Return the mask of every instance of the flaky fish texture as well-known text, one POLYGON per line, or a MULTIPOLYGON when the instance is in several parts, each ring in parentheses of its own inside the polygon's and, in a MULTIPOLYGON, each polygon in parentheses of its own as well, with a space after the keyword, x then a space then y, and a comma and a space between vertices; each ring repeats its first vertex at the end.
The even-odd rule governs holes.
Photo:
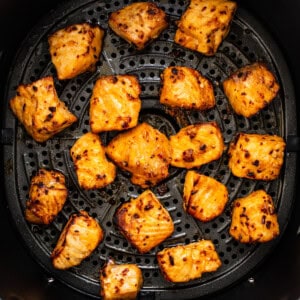
POLYGON ((70 150, 71 157, 74 163, 77 176, 80 187, 87 190, 98 189, 104 187, 113 182, 116 176, 116 168, 114 164, 107 160, 105 153, 105 149, 99 136, 96 134, 89 132, 79 138, 74 144, 70 150))
POLYGON ((155 39, 159 36, 162 31, 168 27, 168 23, 165 12, 161 9, 153 2, 138 2, 128 5, 123 8, 112 13, 109 17, 108 23, 110 27, 115 33, 128 42, 134 44, 138 50, 143 49, 150 41, 155 39))
POLYGON ((191 0, 187 9, 183 14, 178 23, 178 28, 175 35, 175 42, 186 48, 196 51, 208 56, 214 55, 217 51, 220 45, 227 35, 230 29, 231 22, 235 13, 237 5, 236 2, 224 0, 191 0))
POLYGON ((95 83, 92 96, 90 100, 90 124, 92 132, 97 133, 105 131, 129 129, 137 125, 139 113, 141 108, 141 101, 140 97, 141 89, 139 82, 136 76, 130 75, 118 75, 116 76, 102 76, 95 83))
POLYGON ((65 104, 59 99, 54 84, 53 77, 49 76, 40 79, 30 84, 22 84, 18 86, 16 96, 10 100, 10 105, 11 109, 18 119, 24 126, 29 135, 33 137, 38 142, 44 142, 71 125, 77 120, 77 117, 69 111, 65 104))
POLYGON ((136 299, 141 288, 143 284, 143 278, 141 269, 135 264, 117 264, 111 259, 109 259, 106 265, 101 269, 100 276, 101 296, 103 300, 132 300, 136 299))
POLYGON ((211 177, 200 174, 194 171, 188 171, 186 175, 185 180, 183 194, 183 206, 186 212, 187 212, 195 218, 203 222, 207 222, 210 221, 218 216, 223 212, 227 202, 228 202, 228 192, 226 186, 220 182, 215 179, 211 177))
POLYGON ((185 245, 179 245, 170 248, 166 248, 161 251, 157 253, 157 258, 160 269, 166 280, 176 283, 187 282, 201 277, 203 273, 216 271, 222 264, 217 252, 216 251, 213 243, 209 240, 201 240, 196 242, 185 245))
POLYGON ((223 83, 224 92, 228 99, 234 111, 238 114, 248 118, 256 114, 274 100, 280 88, 278 83, 275 77, 265 64, 261 63, 254 63, 239 69, 229 76, 223 83))
POLYGON ((282 138, 276 135, 258 134, 239 133, 236 137, 230 144, 228 153, 229 157, 229 163, 228 165, 234 175, 240 177, 258 180, 264 180, 268 181, 276 179, 279 175, 284 161, 285 142, 282 138))
POLYGON ((61 80, 74 78, 78 75, 87 71, 93 71, 100 56, 102 48, 102 42, 104 35, 104 30, 98 26, 87 23, 83 23, 79 24, 75 24, 59 30, 49 36, 48 40, 51 59, 56 69, 58 78, 61 80))
POLYGON ((174 225, 171 216, 156 197, 150 190, 145 190, 140 196, 135 199, 132 199, 128 202, 122 204, 117 210, 115 214, 115 221, 120 231, 133 246, 141 253, 146 253, 161 243, 173 233, 174 229, 174 225))
POLYGON ((139 185, 144 188, 154 185, 166 178, 169 173, 169 166, 171 159, 171 150, 168 138, 158 130, 146 123, 141 123, 134 128, 119 134, 113 139, 110 142, 106 148, 106 154, 122 169, 130 172, 132 175, 131 179, 132 183, 139 185))
POLYGON ((280 232, 279 226, 272 197, 263 190, 257 190, 243 198, 236 199, 233 204, 232 219, 229 232, 231 236, 242 243, 246 243, 267 242, 277 237, 280 232))
POLYGON ((215 107, 215 99, 213 87, 211 82, 206 78, 200 74, 197 70, 184 66, 172 66, 166 68, 163 72, 161 76, 162 80, 162 86, 160 96, 160 103, 173 107, 178 107, 186 109, 205 110, 215 107))
POLYGON ((178 133, 170 137, 170 141, 172 152, 172 156, 171 165, 182 168, 186 168, 189 169, 195 167, 199 167, 202 165, 218 159, 222 156, 224 149, 224 144, 221 131, 216 122, 208 122, 206 123, 201 123, 190 125, 181 129, 178 133))
POLYGON ((26 203, 25 216, 26 220, 32 223, 43 224, 47 225, 51 223, 57 215, 62 209, 67 199, 68 193, 65 181, 65 176, 61 172, 53 170, 39 169, 36 175, 32 177, 30 187, 29 194, 29 198, 26 203))
POLYGON ((104 234, 102 229, 98 222, 84 211, 81 211, 77 214, 71 215, 61 234, 53 251, 51 254, 51 258, 53 266, 58 269, 64 270, 78 265, 93 252, 102 240, 104 234))

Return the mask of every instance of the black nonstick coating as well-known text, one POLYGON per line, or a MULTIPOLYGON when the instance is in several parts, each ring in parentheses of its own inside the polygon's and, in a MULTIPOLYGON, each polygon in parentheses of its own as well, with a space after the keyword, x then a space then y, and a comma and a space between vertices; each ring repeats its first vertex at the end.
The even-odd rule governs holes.
MULTIPOLYGON (((158 5, 166 11, 170 20, 170 26, 159 38, 142 51, 138 51, 114 34, 106 25, 109 13, 126 5, 131 1, 66 1, 56 10, 48 14, 29 34, 20 48, 9 74, 6 89, 2 143, 8 144, 4 146, 4 167, 8 204, 16 225, 33 256, 56 278, 85 294, 97 297, 99 293, 99 270, 110 255, 119 263, 135 262, 143 269, 144 283, 141 296, 168 299, 172 298, 185 299, 214 293, 234 283, 261 262, 277 243, 280 238, 263 245, 244 245, 233 240, 228 233, 231 214, 231 203, 235 198, 244 196, 256 189, 263 188, 273 197, 277 209, 281 232, 285 229, 291 211, 295 181, 296 153, 287 152, 280 178, 272 182, 251 181, 234 177, 228 169, 228 160, 225 152, 221 159, 201 167, 200 172, 213 177, 226 184, 230 195, 230 200, 223 214, 216 219, 206 224, 196 221, 182 210, 182 192, 185 170, 170 168, 170 176, 166 181, 152 189, 170 213, 175 223, 175 231, 172 237, 148 254, 142 255, 137 253, 115 228, 112 219, 117 205, 143 192, 140 188, 131 184, 126 173, 119 172, 115 182, 104 189, 86 192, 79 189, 69 149, 82 134, 90 130, 88 113, 89 101, 95 80, 101 75, 130 73, 137 75, 142 85, 142 109, 139 122, 146 121, 169 136, 188 124, 204 121, 215 121, 220 125, 226 146, 239 131, 275 134, 282 136, 286 140, 297 133, 294 126, 296 119, 294 91, 286 64, 274 41, 256 20, 240 7, 237 11, 229 34, 214 57, 206 57, 174 44, 175 23, 187 6, 187 1, 156 1, 158 5), (45 143, 39 145, 30 138, 8 109, 8 100, 14 96, 18 84, 31 82, 47 75, 53 75, 59 96, 79 118, 78 123, 45 143), (99 24, 106 32, 103 51, 95 73, 86 73, 68 81, 58 81, 48 51, 47 36, 60 28, 83 21, 99 24), (259 114, 249 120, 234 114, 221 90, 221 83, 231 72, 242 66, 255 61, 264 61, 277 77, 281 87, 280 93, 272 103, 259 114), (203 113, 192 111, 171 111, 159 104, 160 75, 163 69, 171 65, 186 65, 197 69, 213 82, 217 103, 216 108, 203 113), (214 243, 222 261, 222 266, 217 272, 205 275, 200 279, 182 284, 173 284, 164 280, 158 268, 155 253, 164 247, 194 241, 202 238, 211 239, 214 243), (51 265, 49 256, 70 214, 83 208, 99 221, 106 232, 104 241, 91 256, 79 266, 66 271, 56 271, 51 265), (69 198, 63 210, 52 224, 46 227, 28 224, 23 215, 31 177, 41 167, 58 170, 66 174, 69 191, 69 198)), ((112 134, 101 134, 105 144, 111 139, 112 134)))

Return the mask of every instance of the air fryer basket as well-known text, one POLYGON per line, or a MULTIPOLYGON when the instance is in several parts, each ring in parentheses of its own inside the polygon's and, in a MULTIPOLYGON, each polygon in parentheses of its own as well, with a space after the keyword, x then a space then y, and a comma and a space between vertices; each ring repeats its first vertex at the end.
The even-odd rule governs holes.
MULTIPOLYGON (((3 137, 5 182, 9 208, 15 223, 26 245, 39 263, 56 278, 75 289, 95 297, 99 295, 99 271, 109 256, 119 263, 137 263, 143 271, 144 283, 140 296, 170 299, 176 294, 176 299, 193 298, 214 293, 234 283, 260 263, 278 242, 280 238, 268 243, 247 245, 239 243, 230 237, 228 230, 231 219, 231 203, 235 198, 245 196, 255 189, 264 189, 273 197, 277 210, 282 235, 287 224, 292 206, 295 181, 296 153, 287 151, 280 178, 271 182, 256 181, 237 178, 230 173, 226 153, 219 159, 200 168, 200 172, 215 178, 227 186, 230 200, 223 214, 211 222, 203 223, 197 221, 182 210, 182 194, 185 170, 171 168, 169 178, 152 189, 172 216, 175 226, 175 233, 161 245, 146 254, 140 255, 116 229, 113 223, 113 214, 120 204, 141 193, 142 189, 132 184, 127 174, 119 170, 116 180, 109 186, 100 190, 84 191, 79 188, 69 152, 70 147, 83 134, 89 131, 89 101, 95 81, 100 75, 117 74, 136 74, 142 86, 142 108, 139 122, 146 121, 169 136, 188 124, 205 121, 215 121, 220 125, 226 146, 239 131, 281 135, 286 140, 297 135, 294 92, 289 73, 284 60, 274 41, 256 20, 240 7, 236 12, 230 32, 214 57, 208 57, 181 47, 173 42, 176 27, 175 23, 187 6, 187 1, 155 1, 168 15, 171 25, 158 38, 143 50, 139 51, 114 34, 108 27, 107 22, 109 13, 131 2, 127 0, 114 1, 75 0, 65 2, 45 17, 30 33, 21 46, 9 73, 6 87, 3 137), (8 100, 15 95, 16 87, 21 83, 29 83, 47 75, 54 76, 58 95, 79 118, 77 123, 45 143, 36 143, 25 131, 8 108, 8 100), (83 74, 71 80, 59 81, 49 55, 47 40, 48 35, 65 26, 83 21, 98 24, 106 31, 103 51, 95 72, 83 74), (249 119, 234 114, 221 88, 222 81, 234 70, 254 61, 265 62, 278 79, 281 87, 280 93, 272 103, 255 116, 249 119), (213 82, 217 106, 205 112, 168 109, 159 103, 160 75, 164 68, 173 65, 183 65, 195 68, 213 82), (222 261, 222 266, 217 272, 203 275, 200 279, 180 284, 173 284, 163 279, 154 254, 165 247, 192 242, 203 238, 212 240, 222 261), (105 239, 91 256, 78 266, 66 271, 54 270, 49 258, 63 227, 71 214, 83 209, 97 219, 105 230, 105 239), (58 170, 66 175, 69 192, 68 200, 62 211, 50 226, 29 225, 24 218, 25 203, 28 196, 30 179, 40 167, 58 170)), ((113 137, 110 132, 100 135, 106 144, 113 137)))

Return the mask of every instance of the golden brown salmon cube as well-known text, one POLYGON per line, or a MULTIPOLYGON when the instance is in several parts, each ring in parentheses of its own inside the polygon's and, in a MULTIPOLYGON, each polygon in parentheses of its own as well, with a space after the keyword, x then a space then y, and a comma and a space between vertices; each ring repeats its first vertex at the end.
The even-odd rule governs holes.
POLYGON ((207 222, 210 221, 218 216, 223 212, 225 207, 228 200, 228 192, 226 186, 218 181, 211 177, 200 174, 194 171, 188 171, 185 177, 185 180, 183 194, 183 204, 185 211, 191 215, 195 218, 203 222, 207 222))
POLYGON ((207 123, 201 123, 190 125, 181 129, 178 133, 170 137, 170 141, 172 152, 172 156, 171 165, 182 168, 186 168, 189 169, 195 167, 199 167, 202 165, 218 159, 223 155, 224 145, 222 134, 218 125, 214 122, 209 122, 207 123))
POLYGON ((206 110, 211 108, 215 106, 215 99, 213 87, 210 81, 203 76, 196 70, 188 67, 182 66, 173 66, 165 69, 161 75, 162 81, 162 87, 160 97, 160 103, 173 107, 178 107, 186 109, 206 110))
POLYGON ((208 56, 212 56, 216 53, 220 45, 229 32, 231 22, 237 6, 235 2, 223 0, 191 0, 189 6, 180 19, 178 23, 178 28, 174 37, 175 42, 186 48, 196 51, 208 56))
POLYGON ((274 76, 263 63, 253 63, 237 70, 226 79, 223 83, 224 92, 228 99, 234 111, 238 114, 248 118, 256 114, 270 103, 276 96, 279 90, 279 85, 274 76))
POLYGON ((141 123, 132 129, 121 133, 111 140, 106 149, 107 155, 122 169, 130 172, 132 175, 131 179, 132 183, 139 185, 144 188, 154 185, 166 178, 169 173, 169 166, 171 159, 171 148, 168 138, 158 130, 146 123, 141 123))
POLYGON ((279 226, 272 197, 263 190, 257 190, 243 198, 236 199, 233 204, 232 219, 230 227, 230 235, 240 242, 244 243, 267 242, 279 235, 279 226))
POLYGON ((98 189, 106 186, 113 182, 115 178, 116 174, 116 169, 115 165, 107 160, 105 153, 105 149, 99 136, 95 134, 88 132, 78 139, 74 144, 70 150, 70 153, 74 163, 77 176, 80 187, 87 190, 98 189))
POLYGON ((52 34, 48 39, 50 53, 52 61, 56 69, 58 78, 61 80, 74 78, 78 75, 87 71, 94 71, 96 64, 99 59, 102 48, 102 42, 104 35, 104 30, 98 26, 85 23, 81 24, 75 24, 59 30, 52 34))
POLYGON ((62 209, 67 199, 68 193, 65 182, 65 176, 61 172, 53 170, 39 169, 36 175, 32 177, 30 185, 29 198, 26 203, 25 217, 27 221, 32 223, 43 224, 50 224, 62 209))
POLYGON ((229 167, 234 175, 238 177, 260 180, 273 180, 278 177, 284 160, 285 142, 281 137, 274 135, 239 133, 235 139, 231 142, 228 153, 229 155, 229 167))
POLYGON ((133 264, 116 264, 111 258, 107 263, 101 270, 100 274, 101 296, 103 300, 128 300, 132 300, 136 299, 139 292, 143 284, 143 278, 141 269, 137 265, 133 264))
POLYGON ((10 100, 10 105, 11 109, 18 119, 24 126, 29 135, 30 135, 38 142, 44 142, 71 125, 77 120, 77 117, 71 113, 63 102, 58 97, 54 84, 53 78, 49 76, 40 79, 30 84, 22 84, 18 86, 16 96, 10 100))
POLYGON ((208 272, 213 272, 217 270, 221 265, 221 261, 216 251, 213 243, 209 240, 200 240, 200 241, 192 243, 185 245, 179 245, 170 248, 166 248, 161 251, 157 253, 157 258, 160 269, 166 280, 176 283, 187 282, 191 280, 196 279, 201 277, 203 273, 208 272))
POLYGON ((116 224, 120 231, 131 244, 141 253, 146 253, 158 245, 171 236, 174 230, 174 225, 171 216, 156 197, 150 190, 146 190, 138 197, 122 204, 116 211, 115 216, 116 224))
POLYGON ((141 108, 141 102, 140 97, 141 89, 137 77, 132 75, 120 75, 116 76, 103 76, 96 81, 90 101, 90 124, 92 132, 97 133, 104 131, 119 130, 129 129, 137 125, 139 113, 141 108))
POLYGON ((110 27, 115 33, 128 42, 134 44, 139 51, 144 48, 148 42, 157 38, 160 34, 168 25, 165 12, 161 9, 154 3, 150 2, 137 2, 129 5, 121 9, 114 12, 110 15, 108 23, 110 27))
POLYGON ((104 234, 102 229, 97 220, 88 215, 88 213, 84 211, 81 211, 77 214, 71 215, 60 236, 54 249, 51 254, 52 263, 55 268, 64 270, 78 265, 86 258, 91 254, 103 239, 104 234))

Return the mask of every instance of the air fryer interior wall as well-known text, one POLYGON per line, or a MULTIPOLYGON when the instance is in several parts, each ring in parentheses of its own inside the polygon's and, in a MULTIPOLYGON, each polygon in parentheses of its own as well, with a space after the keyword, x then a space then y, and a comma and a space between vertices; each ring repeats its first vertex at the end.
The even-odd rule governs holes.
MULTIPOLYGON (((293 214, 290 226, 288 228, 287 233, 285 237, 286 238, 281 241, 283 241, 278 248, 280 247, 284 247, 284 241, 287 240, 293 240, 293 241, 296 246, 292 249, 291 250, 289 246, 289 250, 292 254, 294 252, 297 246, 297 241, 295 237, 295 228, 297 227, 297 223, 293 223, 293 220, 295 220, 295 216, 293 214)), ((246 281, 235 288, 232 293, 235 293, 235 291, 239 290, 239 291, 244 289, 247 290, 251 289, 251 291, 253 291, 255 286, 259 285, 254 275, 254 283, 252 283, 252 280, 248 281, 246 281)), ((70 295, 76 294, 74 291, 66 289, 66 288, 62 286, 58 283, 54 283, 54 285, 50 283, 48 287, 47 285, 47 290, 51 290, 53 294, 55 289, 54 287, 58 286, 63 292, 64 293, 70 293, 70 295)), ((222 297, 230 294, 229 292, 225 292, 225 295, 223 292, 223 296, 219 296, 222 297)), ((38 270, 39 273, 40 271, 43 275, 44 274, 43 270, 39 270, 37 266, 35 266, 38 270)), ((288 51, 289 51, 293 53, 293 50, 289 49, 286 49, 288 53, 288 51)), ((41 285, 44 286, 46 285, 46 279, 44 284, 43 282, 41 285)), ((292 55, 287 57, 290 59, 294 56, 292 55)), ((145 114, 144 117, 147 118, 147 114, 145 114)), ((290 291, 293 292, 293 288, 291 288, 290 291)), ((36 283, 40 282, 40 280, 37 280, 36 283)), ((293 67, 292 70, 297 71, 293 67)), ((29 148, 34 148, 31 146, 29 146, 29 148)), ((272 259, 270 258, 267 260, 269 261, 272 259)), ((284 265, 286 264, 283 264, 283 271, 284 269, 284 265)), ((41 149, 41 155, 43 155, 41 149)), ((274 255, 270 256, 274 258, 274 255)), ((290 280, 291 283, 294 280, 290 280)), ((286 258, 288 256, 285 256, 285 260, 286 258)), ((2 76, 4 75, 6 74, 2 74, 2 76)), ((5 225, 3 226, 7 226, 9 225, 5 225)), ((278 251, 275 253, 278 253, 279 249, 278 251)), ((9 264, 7 264, 8 268, 9 264)), ((15 231, 14 234, 16 234, 15 231)), ((260 289, 259 286, 258 289, 260 289)), ((129 63, 130 65, 130 60, 129 63)), ((55 144, 54 147, 55 149, 55 144)), ((52 280, 47 280, 50 281, 52 280)))

